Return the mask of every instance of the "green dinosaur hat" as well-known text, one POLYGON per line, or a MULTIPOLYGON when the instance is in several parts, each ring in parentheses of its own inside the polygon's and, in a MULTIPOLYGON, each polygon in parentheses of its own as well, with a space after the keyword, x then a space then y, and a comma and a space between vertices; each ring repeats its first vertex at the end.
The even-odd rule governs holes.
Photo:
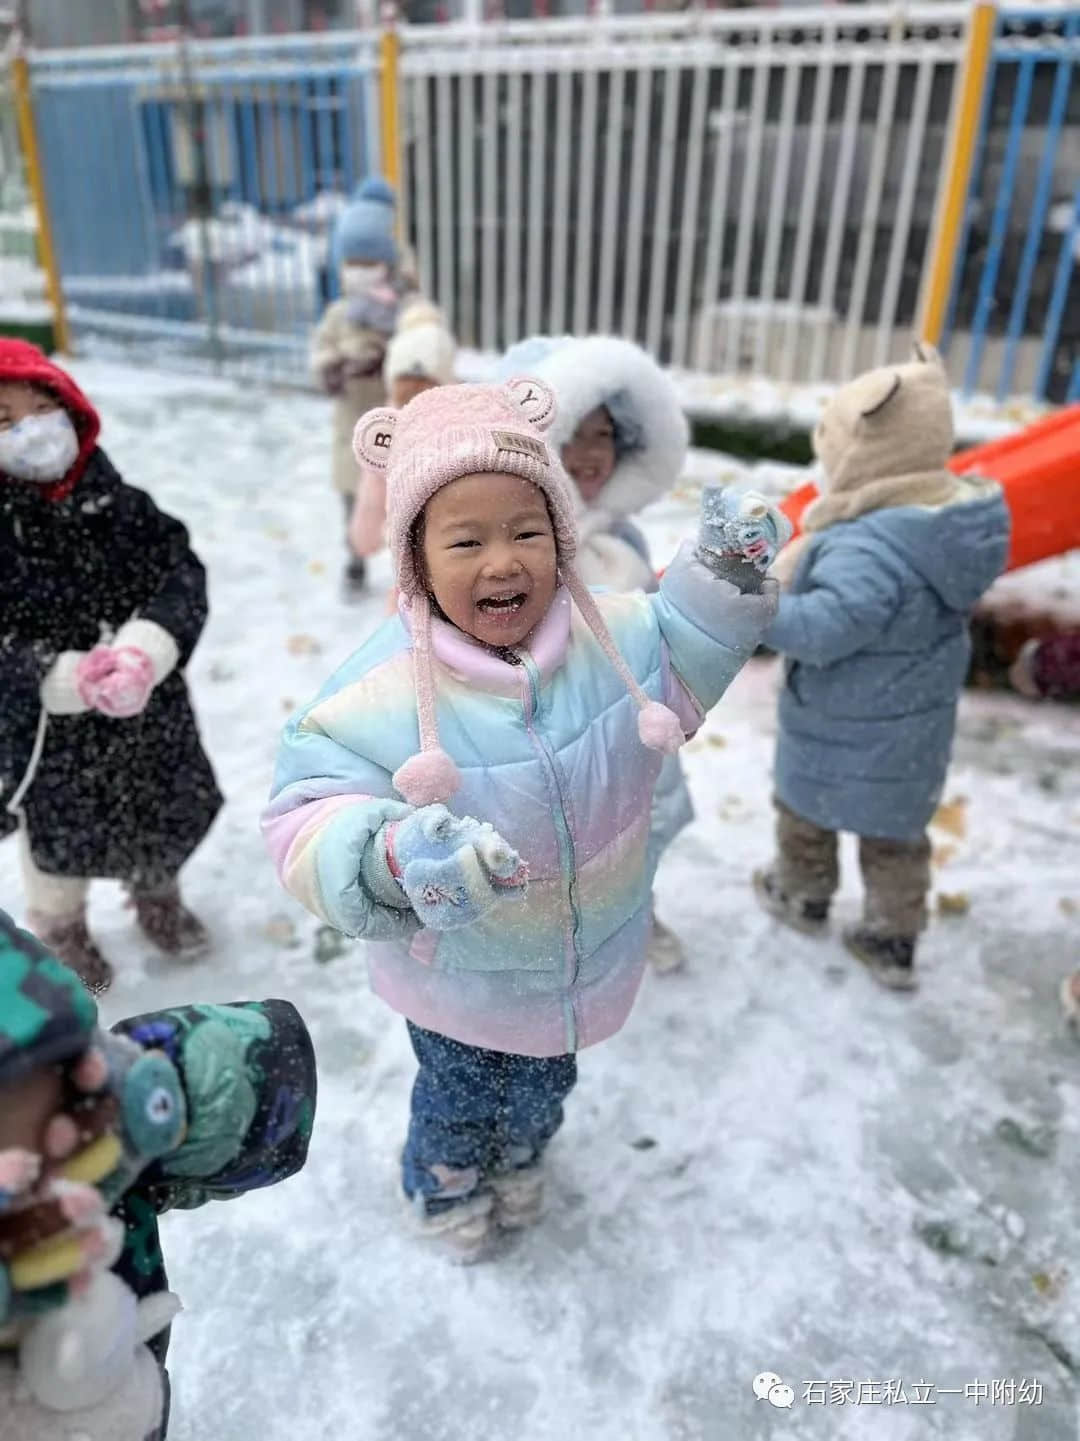
POLYGON ((63 966, 34 936, 18 928, 8 914, 0 909, 0 1085, 11 1082, 37 1066, 56 1064, 79 1055, 87 1049, 97 1022, 97 1006, 75 974, 63 966))

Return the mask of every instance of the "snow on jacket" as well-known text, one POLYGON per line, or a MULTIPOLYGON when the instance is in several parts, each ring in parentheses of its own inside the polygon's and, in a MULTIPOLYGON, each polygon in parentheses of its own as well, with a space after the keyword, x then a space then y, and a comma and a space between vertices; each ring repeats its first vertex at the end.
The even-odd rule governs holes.
MULTIPOLYGON (((183 673, 208 615, 205 572, 180 521, 160 511, 146 493, 124 483, 102 450, 93 445, 65 480, 48 488, 0 477, 0 825, 0 836, 16 828, 17 817, 9 808, 26 776, 33 776, 22 802, 34 862, 52 874, 154 880, 175 874, 209 829, 222 800, 200 740, 183 673), (142 625, 145 643, 168 648, 175 665, 156 686, 143 713, 118 721, 93 712, 42 715, 52 704, 47 680, 61 652, 88 650, 134 620, 142 625)), ((97 436, 97 415, 68 376, 27 345, 35 360, 29 370, 22 364, 17 377, 49 388, 64 402, 81 434, 97 436)), ((0 347, 0 378, 15 378, 4 348, 0 347)))
POLYGON ((607 409, 614 423, 617 459, 614 473, 593 501, 586 503, 570 480, 577 503, 579 533, 578 568, 586 584, 619 590, 654 589, 657 582, 646 542, 630 518, 673 488, 682 473, 688 445, 688 430, 677 392, 669 378, 646 352, 628 340, 604 336, 578 337, 534 337, 510 348, 499 365, 502 377, 528 373, 544 380, 556 392, 557 414, 547 438, 556 453, 570 441, 585 416, 601 405, 607 409))
POLYGON ((823 827, 870 836, 908 840, 921 836, 937 805, 944 785, 954 733, 957 701, 970 661, 969 612, 1004 566, 1010 521, 999 487, 973 478, 957 478, 950 501, 940 506, 902 505, 871 511, 811 534, 765 642, 786 656, 776 767, 776 794, 790 809, 823 827))
MULTIPOLYGON (((470 1044, 521 1054, 554 1055, 591 1045, 615 1033, 626 1020, 640 982, 650 928, 649 824, 651 799, 662 757, 639 740, 636 706, 562 589, 513 665, 443 621, 433 623, 439 737, 463 775, 450 809, 489 821, 528 861, 531 879, 525 900, 502 900, 475 926, 441 933, 421 929, 414 913, 378 905, 359 878, 361 852, 380 826, 409 812, 394 795, 390 777, 419 746, 408 612, 387 621, 286 729, 264 828, 285 887, 325 922, 367 940, 372 986, 392 1007, 419 1024, 470 1044)), ((700 566, 685 549, 666 573, 659 594, 599 595, 598 602, 615 642, 646 693, 673 706, 690 734, 753 652, 775 609, 775 591, 745 596, 700 566)))

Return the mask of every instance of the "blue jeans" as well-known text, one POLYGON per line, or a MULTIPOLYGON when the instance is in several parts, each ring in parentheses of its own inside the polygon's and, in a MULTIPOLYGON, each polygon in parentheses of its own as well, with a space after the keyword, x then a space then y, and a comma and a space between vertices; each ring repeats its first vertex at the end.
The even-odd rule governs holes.
POLYGON ((563 1121, 562 1102, 576 1083, 576 1060, 572 1054, 542 1058, 515 1055, 470 1046, 407 1022, 410 1039, 420 1067, 412 1090, 410 1123, 402 1160, 403 1187, 409 1198, 423 1197, 425 1208, 433 1212, 467 1198, 489 1174, 534 1164, 563 1121))

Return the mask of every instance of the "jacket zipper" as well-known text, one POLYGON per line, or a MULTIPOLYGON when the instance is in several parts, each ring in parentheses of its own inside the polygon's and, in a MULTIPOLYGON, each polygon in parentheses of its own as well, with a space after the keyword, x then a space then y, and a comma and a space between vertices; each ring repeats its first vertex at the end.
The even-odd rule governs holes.
POLYGON ((533 723, 539 704, 539 674, 534 661, 527 652, 517 651, 523 670, 522 692, 526 726, 534 745, 546 767, 557 803, 553 816, 561 868, 565 885, 565 892, 572 919, 568 950, 566 985, 571 986, 577 981, 580 962, 578 943, 581 919, 576 894, 576 860, 574 843, 567 815, 565 799, 554 757, 549 745, 533 723))

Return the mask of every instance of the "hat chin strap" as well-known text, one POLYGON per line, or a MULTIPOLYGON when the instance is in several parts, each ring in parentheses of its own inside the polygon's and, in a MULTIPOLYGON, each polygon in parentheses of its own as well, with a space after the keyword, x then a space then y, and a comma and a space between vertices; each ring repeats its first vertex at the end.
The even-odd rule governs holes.
POLYGON ((431 651, 431 606, 426 590, 417 590, 410 600, 410 622, 412 631, 414 674, 421 751, 407 760, 392 776, 394 786, 407 803, 418 807, 447 801, 461 786, 460 772, 451 758, 440 746, 437 727, 434 678, 431 651))
POLYGON ((639 708, 638 725, 639 737, 647 748, 674 755, 685 742, 685 733, 677 716, 670 708, 650 699, 641 687, 615 645, 593 596, 573 566, 568 564, 562 568, 563 579, 587 625, 639 708))

